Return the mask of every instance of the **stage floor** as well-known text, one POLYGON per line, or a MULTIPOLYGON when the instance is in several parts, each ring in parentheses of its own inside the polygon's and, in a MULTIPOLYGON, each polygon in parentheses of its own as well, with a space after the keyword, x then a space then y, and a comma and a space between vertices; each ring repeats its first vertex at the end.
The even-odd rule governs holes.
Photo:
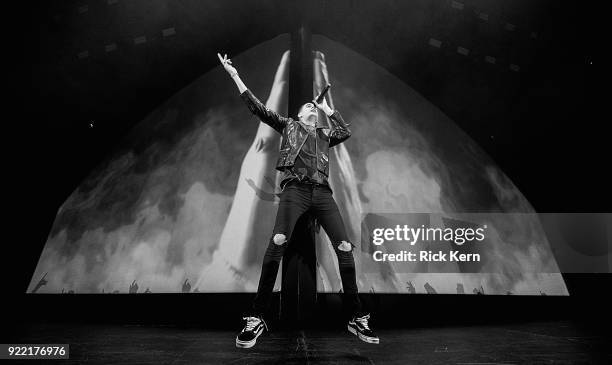
MULTIPOLYGON (((74 324, 33 324, 23 325, 9 337, 12 343, 70 343, 70 360, 54 360, 68 364, 403 364, 612 364, 612 352, 610 338, 598 331, 567 321, 553 321, 516 324, 397 329, 377 329, 382 343, 375 345, 362 342, 345 330, 313 329, 299 331, 275 330, 260 337, 256 346, 250 349, 237 349, 234 342, 236 331, 212 330, 182 326, 74 324)), ((26 360, 25 365, 36 361, 26 360)))

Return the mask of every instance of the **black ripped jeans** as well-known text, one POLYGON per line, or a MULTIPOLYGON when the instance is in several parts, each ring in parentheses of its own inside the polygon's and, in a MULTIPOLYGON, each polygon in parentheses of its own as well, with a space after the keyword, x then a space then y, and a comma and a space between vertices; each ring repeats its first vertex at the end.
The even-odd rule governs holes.
POLYGON ((354 246, 349 242, 343 221, 336 203, 333 198, 331 189, 324 185, 293 181, 288 182, 280 196, 280 201, 273 233, 270 239, 264 256, 261 274, 256 297, 253 303, 252 311, 256 314, 261 315, 268 309, 274 285, 283 255, 296 223, 300 216, 310 210, 318 220, 328 236, 333 246, 338 259, 339 267, 343 290, 343 299, 352 315, 362 315, 362 307, 358 294, 356 279, 355 264, 352 252, 354 246), (286 240, 281 240, 277 236, 277 241, 286 241, 281 244, 275 244, 274 237, 278 234, 284 235, 286 240))

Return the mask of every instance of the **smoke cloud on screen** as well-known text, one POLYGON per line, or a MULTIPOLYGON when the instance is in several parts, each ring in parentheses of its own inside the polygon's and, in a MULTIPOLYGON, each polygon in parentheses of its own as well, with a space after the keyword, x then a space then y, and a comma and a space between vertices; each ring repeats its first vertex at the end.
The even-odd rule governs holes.
MULTIPOLYGON (((428 174, 424 171, 443 171, 447 170, 435 156, 425 139, 415 129, 399 127, 404 125, 400 114, 380 106, 359 110, 357 103, 351 108, 358 117, 352 120, 356 125, 359 150, 352 154, 355 160, 365 159, 365 176, 360 185, 367 202, 363 205, 366 212, 440 212, 455 213, 443 207, 442 185, 448 186, 454 182, 439 183, 439 179, 449 178, 449 174, 432 173, 428 174), (397 130, 407 131, 405 134, 397 130)), ((538 294, 540 290, 553 292, 558 290, 558 283, 534 285, 542 275, 537 273, 554 273, 558 271, 544 235, 535 215, 505 215, 499 219, 488 222, 491 229, 487 238, 486 259, 481 274, 462 274, 460 278, 456 275, 440 274, 413 274, 407 279, 415 283, 428 283, 442 292, 454 292, 456 282, 461 282, 467 287, 478 288, 482 286, 495 293, 518 292, 538 294), (505 232, 502 237, 499 231, 505 232)), ((484 175, 493 186, 500 212, 534 212, 532 208, 510 181, 493 166, 485 167, 484 175)), ((370 100, 377 100, 381 97, 369 95, 370 100)), ((445 201, 453 203, 452 196, 445 201)), ((346 97, 344 101, 350 101, 350 97, 346 97)), ((390 266, 403 265, 399 263, 390 266)))
MULTIPOLYGON (((167 157, 142 176, 125 176, 137 162, 132 153, 122 156, 109 165, 105 180, 87 193, 75 194, 62 206, 71 209, 78 209, 80 213, 109 208, 100 204, 100 199, 116 192, 102 188, 112 185, 106 181, 125 186, 125 180, 131 179, 141 184, 138 200, 130 208, 134 214, 121 218, 129 223, 121 225, 114 223, 110 229, 104 226, 86 229, 75 241, 68 238, 68 227, 49 238, 33 279, 33 285, 46 271, 48 284, 39 292, 69 290, 77 292, 111 292, 116 290, 127 292, 132 281, 136 279, 140 293, 149 287, 152 292, 180 291, 185 278, 195 281, 203 265, 210 261, 232 200, 231 196, 210 192, 202 181, 218 184, 218 175, 208 174, 207 171, 224 171, 222 164, 230 163, 219 146, 234 138, 224 125, 227 115, 223 110, 217 110, 201 116, 196 123, 202 127, 188 135, 169 151, 167 157), (175 207, 160 209, 162 204, 173 198, 175 207), (121 183, 116 176, 121 176, 121 183)), ((153 152, 158 146, 154 144, 150 148, 153 152)), ((115 209, 126 209, 120 205, 115 209)), ((88 222, 90 227, 96 222, 88 222)))

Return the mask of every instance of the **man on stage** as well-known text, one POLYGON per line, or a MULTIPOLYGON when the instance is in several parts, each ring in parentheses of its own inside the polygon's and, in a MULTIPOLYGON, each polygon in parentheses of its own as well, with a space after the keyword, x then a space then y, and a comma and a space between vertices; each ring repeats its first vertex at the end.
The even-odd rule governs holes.
POLYGON ((331 110, 324 98, 319 102, 315 100, 302 105, 298 113, 297 120, 279 115, 262 104, 243 83, 230 59, 218 53, 219 60, 235 82, 242 97, 251 112, 283 136, 276 167, 281 173, 280 186, 281 190, 280 199, 275 225, 264 258, 257 293, 248 315, 244 317, 246 324, 236 339, 236 347, 249 348, 255 345, 257 339, 266 328, 263 316, 269 305, 281 260, 296 223, 303 213, 312 212, 327 234, 337 256, 345 301, 351 312, 351 318, 348 323, 348 330, 362 340, 369 343, 379 343, 379 339, 369 327, 369 314, 363 311, 358 295, 354 259, 352 254, 353 244, 349 242, 343 221, 328 182, 329 170, 329 148, 343 142, 350 137, 351 133, 338 111, 331 110), (331 129, 318 123, 318 109, 321 109, 330 119, 332 125, 331 129))

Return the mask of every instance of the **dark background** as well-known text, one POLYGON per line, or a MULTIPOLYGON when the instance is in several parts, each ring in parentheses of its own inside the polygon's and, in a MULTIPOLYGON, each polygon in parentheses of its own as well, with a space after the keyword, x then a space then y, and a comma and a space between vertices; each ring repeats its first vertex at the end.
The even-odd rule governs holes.
MULTIPOLYGON (((486 151, 539 212, 609 212, 609 154, 607 127, 609 118, 600 115, 599 73, 605 61, 595 56, 600 47, 599 12, 590 2, 543 0, 460 0, 464 7, 456 10, 450 0, 315 1, 176 1, 120 0, 112 5, 105 1, 53 1, 29 3, 14 11, 14 23, 6 33, 6 48, 18 64, 8 71, 8 78, 16 81, 5 116, 5 181, 16 186, 4 190, 9 199, 5 264, 5 291, 17 310, 37 305, 23 295, 59 207, 95 165, 99 164, 128 131, 159 104, 218 63, 216 51, 233 56, 261 42, 291 30, 301 17, 310 21, 312 32, 340 42, 369 58, 414 88, 450 117, 486 151), (468 57, 457 54, 457 45, 470 49, 468 57), (174 27, 176 34, 163 38, 161 30, 174 27), (148 42, 135 46, 133 38, 146 35, 148 42), (440 49, 429 44, 430 37, 442 41, 440 49), (105 45, 116 43, 114 52, 105 52, 105 45), (495 65, 484 61, 486 55, 496 57, 495 65), (510 63, 520 65, 519 73, 509 69, 510 63), (506 23, 514 24, 514 30, 508 31, 506 23), (489 15, 486 21, 480 18, 481 13, 489 15), (88 57, 78 57, 86 49, 88 57)), ((594 299, 602 309, 601 293, 611 288, 609 275, 572 275, 564 276, 573 299, 561 302, 577 316, 585 315, 586 302, 594 299)), ((430 299, 441 306, 443 299, 430 299)))

